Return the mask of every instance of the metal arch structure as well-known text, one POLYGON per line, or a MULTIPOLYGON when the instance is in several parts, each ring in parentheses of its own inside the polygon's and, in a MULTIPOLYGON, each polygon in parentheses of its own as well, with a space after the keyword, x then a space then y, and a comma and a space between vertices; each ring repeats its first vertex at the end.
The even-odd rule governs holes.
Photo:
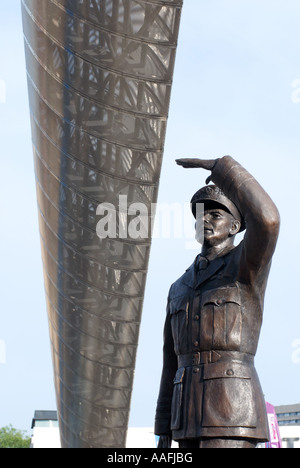
POLYGON ((157 197, 182 5, 182 0, 22 0, 22 10, 26 60, 42 256, 56 395, 62 448, 116 448, 125 446, 142 309, 151 243, 151 239, 132 239, 122 236, 99 238, 96 231, 98 221, 97 208, 101 203, 109 203, 117 209, 118 228, 126 231, 126 213, 119 211, 119 195, 126 196, 128 205, 136 202, 143 203, 149 210, 157 197))

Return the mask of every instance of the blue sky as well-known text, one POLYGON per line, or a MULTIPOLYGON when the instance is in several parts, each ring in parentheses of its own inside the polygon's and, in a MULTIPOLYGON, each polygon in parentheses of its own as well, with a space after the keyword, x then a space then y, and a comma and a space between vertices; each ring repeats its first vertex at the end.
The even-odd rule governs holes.
MULTIPOLYGON (((248 169, 266 189, 277 205, 281 214, 282 227, 267 290, 264 320, 256 363, 262 386, 267 400, 276 405, 300 402, 300 307, 297 300, 300 256, 298 246, 300 223, 298 200, 300 160, 300 83, 300 33, 299 25, 300 5, 298 0, 242 0, 185 0, 182 17, 159 196, 159 203, 188 202, 195 191, 204 184, 206 174, 201 171, 185 171, 174 164, 174 159, 181 157, 203 157, 212 158, 230 154, 248 169)), ((55 409, 55 400, 39 240, 32 152, 20 5, 20 0, 2 0, 0 7, 0 98, 1 140, 0 161, 1 179, 0 190, 2 267, 0 271, 1 298, 0 331, 0 427, 11 423, 16 427, 30 431, 31 420, 35 409, 55 409)), ((162 355, 162 333, 167 295, 170 286, 192 262, 198 251, 186 248, 186 239, 170 239, 154 238, 146 290, 130 422, 130 426, 152 426, 160 378, 162 355)))

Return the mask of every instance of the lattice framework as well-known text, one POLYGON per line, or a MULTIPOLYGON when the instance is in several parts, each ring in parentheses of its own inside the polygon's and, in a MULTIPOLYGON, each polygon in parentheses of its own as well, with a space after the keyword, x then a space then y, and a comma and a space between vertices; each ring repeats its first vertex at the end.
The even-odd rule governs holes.
MULTIPOLYGON (((141 316, 151 243, 151 239, 99 239, 96 230, 98 204, 109 202, 118 209, 120 195, 127 196, 128 204, 139 202, 144 204, 150 212, 151 204, 156 202, 164 145, 181 10, 183 0, 22 0, 23 22, 40 230, 45 286, 62 447, 121 447, 125 445, 141 316)), ((118 219, 118 228, 126 229, 124 212, 118 219)))

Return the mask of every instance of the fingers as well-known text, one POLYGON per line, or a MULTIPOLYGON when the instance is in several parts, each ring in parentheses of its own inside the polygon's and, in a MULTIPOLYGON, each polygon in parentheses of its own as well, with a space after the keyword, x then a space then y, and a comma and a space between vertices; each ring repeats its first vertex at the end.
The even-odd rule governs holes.
POLYGON ((201 160, 199 159, 187 158, 185 159, 176 159, 176 163, 181 166, 185 168, 193 168, 202 167, 201 160))
POLYGON ((217 159, 205 159, 189 158, 186 158, 182 159, 177 159, 175 160, 177 164, 185 168, 200 168, 208 170, 212 170, 217 161, 217 159))

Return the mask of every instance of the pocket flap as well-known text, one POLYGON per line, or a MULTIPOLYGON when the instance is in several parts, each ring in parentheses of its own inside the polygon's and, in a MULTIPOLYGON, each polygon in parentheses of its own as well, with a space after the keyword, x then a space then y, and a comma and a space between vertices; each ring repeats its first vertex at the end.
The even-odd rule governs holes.
POLYGON ((177 313, 180 311, 185 311, 188 309, 189 305, 189 298, 188 298, 185 296, 181 297, 178 297, 170 301, 169 308, 170 306, 170 314, 172 315, 177 313))
POLYGON ((247 379, 251 379, 252 375, 251 368, 246 364, 234 362, 230 362, 220 362, 208 364, 204 366, 204 380, 216 379, 221 378, 232 378, 247 379))
POLYGON ((179 368, 176 373, 175 377, 173 381, 174 385, 177 384, 181 384, 183 381, 184 376, 185 372, 185 368, 179 368))
POLYGON ((202 297, 202 306, 210 304, 217 306, 221 306, 226 303, 233 303, 241 305, 240 291, 237 286, 232 286, 228 287, 209 290, 204 293, 202 297))

